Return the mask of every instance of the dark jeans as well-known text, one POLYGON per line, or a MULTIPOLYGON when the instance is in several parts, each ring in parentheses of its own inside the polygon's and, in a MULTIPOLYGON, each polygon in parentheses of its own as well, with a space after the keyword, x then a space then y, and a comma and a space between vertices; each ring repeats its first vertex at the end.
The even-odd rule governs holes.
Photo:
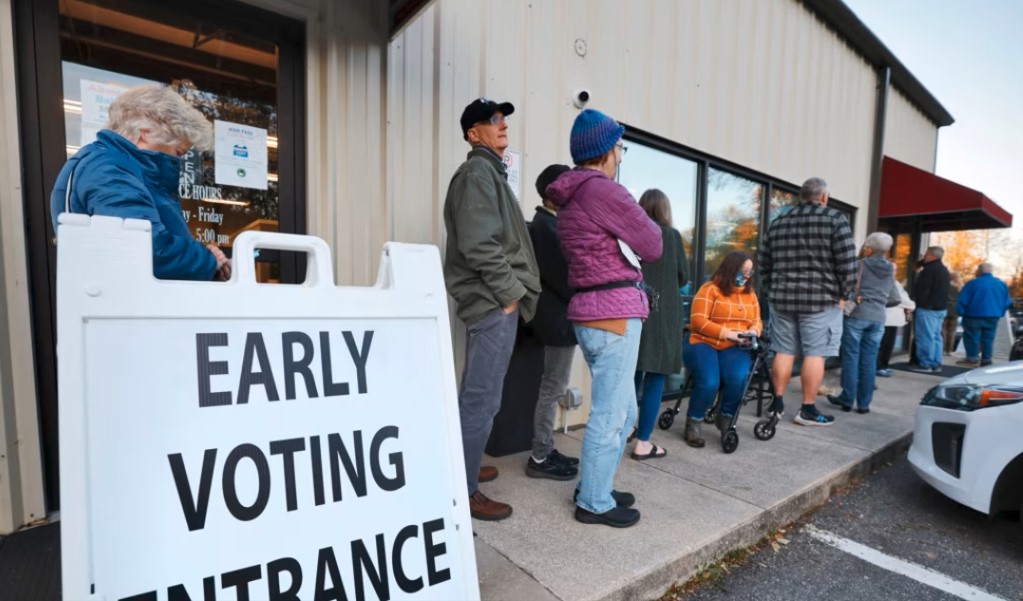
POLYGON ((478 487, 478 474, 485 446, 491 432, 494 418, 500 407, 503 384, 513 350, 516 336, 519 312, 517 308, 507 315, 499 308, 491 311, 481 320, 467 327, 465 360, 459 393, 459 405, 462 439, 468 496, 475 494, 478 487))
POLYGON ((637 425, 637 438, 642 441, 649 441, 657 420, 663 392, 666 375, 653 372, 647 372, 637 371, 635 375, 635 384, 640 401, 637 425))
POLYGON ((888 369, 891 356, 894 348, 898 327, 894 326, 885 326, 878 352, 877 363, 877 370, 888 369))
POLYGON ((993 345, 1000 317, 984 317, 978 318, 962 317, 963 339, 967 359, 978 361, 978 349, 980 359, 984 361, 991 361, 993 353, 993 345))

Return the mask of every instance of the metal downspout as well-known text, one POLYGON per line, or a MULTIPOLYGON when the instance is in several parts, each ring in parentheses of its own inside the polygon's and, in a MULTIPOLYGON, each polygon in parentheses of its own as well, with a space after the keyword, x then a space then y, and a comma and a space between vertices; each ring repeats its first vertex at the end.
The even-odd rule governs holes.
POLYGON ((879 76, 877 103, 875 114, 870 186, 867 217, 867 232, 877 231, 880 199, 880 190, 884 150, 888 95, 891 81, 891 68, 886 66, 881 69, 879 76))

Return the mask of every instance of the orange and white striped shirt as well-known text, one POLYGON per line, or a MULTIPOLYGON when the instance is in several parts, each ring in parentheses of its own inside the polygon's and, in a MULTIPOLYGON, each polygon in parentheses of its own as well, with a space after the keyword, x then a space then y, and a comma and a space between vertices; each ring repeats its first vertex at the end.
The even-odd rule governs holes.
POLYGON ((759 335, 762 330, 759 304, 755 293, 745 293, 738 289, 734 289, 731 295, 725 296, 716 284, 710 280, 702 285, 692 303, 690 322, 690 343, 705 343, 718 350, 732 346, 736 343, 724 338, 725 328, 740 331, 754 331, 759 335))

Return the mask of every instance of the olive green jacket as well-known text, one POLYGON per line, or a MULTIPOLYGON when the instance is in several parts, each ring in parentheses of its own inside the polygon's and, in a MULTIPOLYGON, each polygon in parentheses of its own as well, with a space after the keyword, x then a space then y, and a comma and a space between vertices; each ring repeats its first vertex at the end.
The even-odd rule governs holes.
POLYGON ((478 145, 470 151, 466 160, 452 176, 444 206, 444 218, 447 234, 444 274, 447 290, 457 303, 457 316, 470 326, 491 310, 508 306, 517 301, 522 319, 528 322, 533 317, 541 287, 538 269, 525 220, 514 194, 507 182, 506 166, 493 151, 478 145))

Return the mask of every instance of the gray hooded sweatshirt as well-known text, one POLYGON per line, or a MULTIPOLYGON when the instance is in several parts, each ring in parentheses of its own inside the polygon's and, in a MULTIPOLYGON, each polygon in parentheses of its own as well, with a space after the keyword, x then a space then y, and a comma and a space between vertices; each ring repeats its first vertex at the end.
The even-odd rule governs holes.
POLYGON ((856 272, 859 279, 859 289, 853 288, 852 297, 860 296, 860 302, 848 317, 875 322, 884 323, 886 314, 886 306, 890 304, 899 304, 900 299, 894 278, 894 267, 892 263, 882 256, 872 255, 857 261, 856 272))

